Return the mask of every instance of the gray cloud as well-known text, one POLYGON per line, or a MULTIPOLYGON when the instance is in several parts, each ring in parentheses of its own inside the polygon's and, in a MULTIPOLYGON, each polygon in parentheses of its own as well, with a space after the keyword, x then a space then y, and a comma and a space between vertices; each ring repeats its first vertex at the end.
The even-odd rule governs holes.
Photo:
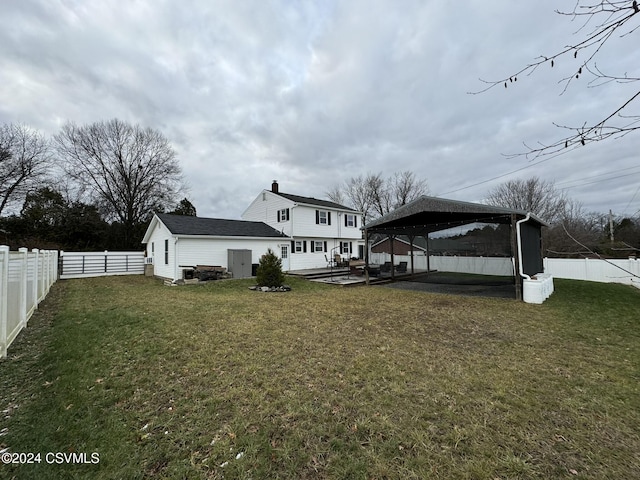
MULTIPOLYGON (((334 184, 360 173, 412 170, 429 181, 433 194, 449 192, 452 199, 479 200, 500 181, 536 175, 564 186, 580 185, 579 179, 627 167, 628 177, 570 188, 566 192, 591 210, 624 212, 640 179, 634 137, 588 147, 532 166, 524 158, 508 159, 501 154, 522 151, 522 142, 550 142, 562 135, 552 122, 575 126, 599 118, 624 98, 626 86, 612 84, 588 89, 585 80, 574 81, 563 95, 558 81, 574 66, 560 63, 553 70, 545 67, 509 86, 477 95, 467 94, 484 86, 477 78, 497 79, 572 41, 576 26, 554 12, 556 1, 524 2, 472 0, 463 4, 431 1, 268 2, 74 1, 59 2, 11 0, 3 4, 0 24, 0 122, 23 122, 52 135, 67 120, 84 123, 116 117, 162 130, 176 148, 199 215, 237 218, 260 190, 278 178, 284 191, 322 197, 334 184), (528 166, 513 175, 462 190, 458 189, 528 166)), ((630 72, 640 64, 640 54, 620 46, 631 40, 621 39, 602 55, 602 66, 615 72, 630 72)))

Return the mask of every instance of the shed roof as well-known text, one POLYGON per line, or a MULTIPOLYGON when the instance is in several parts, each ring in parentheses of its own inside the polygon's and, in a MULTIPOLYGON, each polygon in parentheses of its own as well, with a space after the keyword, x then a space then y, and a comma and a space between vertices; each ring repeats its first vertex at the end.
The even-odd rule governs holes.
POLYGON ((229 236, 252 237, 261 237, 288 238, 285 234, 262 222, 199 217, 167 214, 155 214, 169 230, 175 235, 229 236))
MULTIPOLYGON (((528 214, 525 211, 507 208, 440 198, 427 196, 422 196, 368 224, 363 227, 370 232, 392 234, 423 234, 442 230, 475 222, 507 224, 511 223, 511 215, 515 215, 518 220, 525 218, 528 214)), ((545 222, 532 213, 529 222, 539 226, 548 226, 545 222)))

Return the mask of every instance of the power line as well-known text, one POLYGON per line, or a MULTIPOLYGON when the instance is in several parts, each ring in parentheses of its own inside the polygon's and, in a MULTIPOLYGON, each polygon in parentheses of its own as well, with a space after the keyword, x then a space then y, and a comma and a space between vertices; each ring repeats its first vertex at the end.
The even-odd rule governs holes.
POLYGON ((588 182, 576 185, 565 187, 561 187, 560 190, 566 190, 578 187, 594 184, 601 183, 620 178, 629 177, 627 176, 632 175, 640 173, 640 172, 634 172, 636 173, 621 175, 601 180, 591 181, 593 182, 588 182))
POLYGON ((496 176, 487 180, 482 181, 477 183, 439 194, 438 196, 446 195, 451 193, 455 193, 470 188, 487 183, 521 171, 534 166, 540 163, 550 160, 550 157, 542 160, 501 175, 496 176))
POLYGON ((450 191, 442 193, 437 194, 437 196, 441 196, 461 191, 499 179, 535 166, 541 163, 546 162, 555 158, 561 155, 564 155, 569 152, 580 147, 576 145, 564 151, 558 152, 543 159, 520 168, 494 177, 489 179, 450 191))
POLYGON ((627 210, 636 197, 637 195, 640 191, 640 185, 636 190, 633 196, 625 208, 623 212, 623 218, 626 214, 627 210))
POLYGON ((590 179, 599 177, 630 170, 636 169, 640 169, 640 165, 635 166, 622 169, 618 169, 603 173, 572 180, 567 180, 555 183, 556 186, 568 183, 571 183, 590 179))

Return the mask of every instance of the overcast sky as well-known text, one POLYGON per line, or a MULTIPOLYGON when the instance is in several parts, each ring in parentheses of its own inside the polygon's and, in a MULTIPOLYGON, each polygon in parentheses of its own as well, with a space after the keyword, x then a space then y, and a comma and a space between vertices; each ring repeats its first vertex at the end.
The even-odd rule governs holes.
MULTIPOLYGON (((566 94, 558 81, 577 67, 569 57, 552 68, 546 66, 507 89, 500 87, 477 96, 466 93, 483 88, 479 78, 500 80, 541 55, 549 55, 580 38, 577 23, 553 12, 557 5, 571 10, 575 1, 470 0, 463 2, 436 0, 251 1, 173 0, 1 0, 0 5, 0 123, 23 123, 52 136, 67 121, 83 124, 116 118, 160 130, 175 148, 199 216, 238 218, 260 191, 277 179, 283 192, 323 198, 334 185, 359 174, 410 170, 428 181, 431 194, 466 201, 483 201, 489 189, 506 180, 536 176, 554 182, 587 210, 632 215, 640 209, 639 135, 588 146, 535 165, 524 158, 507 159, 502 154, 522 152, 524 143, 551 142, 565 135, 552 122, 574 126, 600 119, 628 98, 635 85, 612 84, 588 89, 586 77, 572 83, 566 94)), ((608 72, 640 76, 640 53, 637 32, 602 50, 597 64, 608 72)))

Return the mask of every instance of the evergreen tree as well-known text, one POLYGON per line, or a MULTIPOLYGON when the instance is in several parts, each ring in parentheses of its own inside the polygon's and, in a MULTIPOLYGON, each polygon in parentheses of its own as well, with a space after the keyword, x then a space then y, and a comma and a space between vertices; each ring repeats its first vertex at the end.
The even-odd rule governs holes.
POLYGON ((259 285, 269 287, 279 287, 283 285, 285 277, 282 271, 282 266, 281 259, 277 257, 271 249, 268 249, 266 254, 263 255, 260 259, 256 274, 257 282, 259 285))

